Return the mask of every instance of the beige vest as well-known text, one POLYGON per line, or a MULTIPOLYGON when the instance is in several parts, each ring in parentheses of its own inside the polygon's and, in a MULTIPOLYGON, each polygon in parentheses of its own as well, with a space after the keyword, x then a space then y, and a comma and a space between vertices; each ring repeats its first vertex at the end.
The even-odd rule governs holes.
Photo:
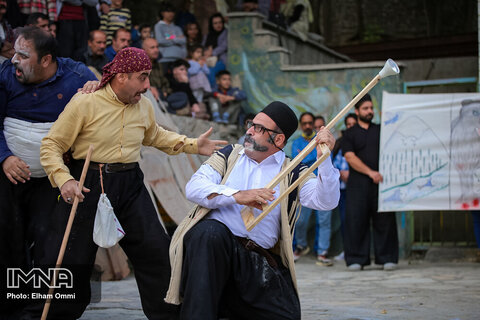
MULTIPOLYGON (((195 205, 177 228, 173 236, 170 247, 170 261, 172 269, 169 288, 165 300, 167 303, 176 304, 181 304, 181 299, 179 291, 180 287, 183 258, 183 239, 185 235, 192 227, 209 213, 210 209, 195 205)), ((292 238, 295 224, 298 217, 296 214, 299 204, 298 193, 288 213, 288 196, 281 203, 281 234, 278 242, 272 250, 276 252, 281 256, 283 264, 290 270, 291 275, 296 291, 297 289, 295 270, 292 247, 292 238)), ((205 163, 213 167, 223 177, 221 183, 224 184, 231 172, 239 156, 239 152, 244 148, 240 145, 235 145, 227 160, 222 153, 218 152, 214 153, 205 163)), ((292 179, 292 175, 288 174, 280 183, 280 195, 286 190, 292 179)), ((286 158, 282 166, 282 170, 288 165, 290 159, 286 158)), ((299 191, 307 179, 295 190, 299 191)), ((315 175, 311 174, 312 178, 315 175)))

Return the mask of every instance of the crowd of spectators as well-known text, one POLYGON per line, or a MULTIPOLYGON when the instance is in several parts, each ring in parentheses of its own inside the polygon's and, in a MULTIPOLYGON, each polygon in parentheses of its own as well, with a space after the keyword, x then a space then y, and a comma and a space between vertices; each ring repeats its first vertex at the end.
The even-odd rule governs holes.
POLYGON ((149 55, 155 67, 150 77, 154 97, 166 106, 169 111, 173 113, 213 120, 220 123, 228 123, 242 125, 246 114, 249 110, 245 93, 238 88, 231 88, 230 85, 219 87, 219 83, 227 83, 223 78, 229 78, 227 57, 228 47, 228 28, 225 14, 229 11, 257 11, 280 25, 301 35, 309 30, 297 25, 307 25, 311 16, 311 9, 308 1, 240 0, 231 8, 223 7, 217 4, 217 11, 208 18, 208 30, 202 30, 200 22, 208 17, 198 17, 189 11, 189 2, 185 1, 183 6, 174 6, 173 2, 163 1, 160 7, 151 9, 158 12, 158 21, 154 24, 147 24, 143 21, 133 21, 130 9, 124 6, 123 0, 46 0, 28 1, 0 0, 0 38, 1 42, 0 63, 14 56, 14 28, 24 26, 36 26, 50 33, 56 38, 58 46, 58 56, 71 58, 84 63, 100 78, 103 66, 112 61, 118 51, 129 46, 150 50, 149 55), (187 70, 187 78, 173 75, 173 65, 184 65, 187 70), (187 83, 189 90, 180 84, 187 96, 176 94, 168 100, 169 95, 176 91, 171 88, 178 87, 178 83, 187 83), (174 101, 174 105, 169 105, 169 101, 174 101), (153 41, 147 39, 156 39, 156 46, 153 41))
POLYGON ((241 89, 230 87, 230 74, 227 70, 228 33, 225 17, 220 13, 216 13, 209 17, 209 27, 207 32, 203 33, 197 18, 184 7, 177 11, 172 3, 164 2, 157 8, 159 20, 153 25, 146 24, 141 21, 132 22, 132 16, 129 8, 124 7, 123 0, 77 0, 59 1, 59 6, 54 6, 55 1, 43 0, 28 4, 22 1, 14 2, 10 8, 7 0, 0 0, 0 16, 1 62, 12 58, 14 53, 14 27, 29 26, 36 26, 50 33, 56 38, 58 56, 71 58, 84 63, 100 78, 102 74, 102 68, 111 61, 121 49, 131 46, 145 50, 151 60, 153 68, 149 78, 153 97, 170 112, 175 114, 213 120, 220 123, 243 124, 243 119, 248 107, 245 103, 246 95, 241 89), (7 10, 18 11, 18 19, 11 23, 6 18, 7 10))

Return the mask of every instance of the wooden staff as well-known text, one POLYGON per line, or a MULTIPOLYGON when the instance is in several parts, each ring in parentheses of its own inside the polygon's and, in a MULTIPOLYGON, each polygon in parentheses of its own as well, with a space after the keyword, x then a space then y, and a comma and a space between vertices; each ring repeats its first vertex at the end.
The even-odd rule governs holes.
MULTIPOLYGON (((343 118, 356 103, 382 79, 391 75, 395 75, 400 72, 398 66, 392 59, 388 59, 382 69, 348 104, 327 124, 326 129, 330 130, 339 120, 343 118)), ((255 218, 252 208, 248 207, 244 207, 241 211, 241 215, 247 230, 250 231, 277 205, 306 178, 309 174, 302 174, 284 193, 280 195, 270 204, 263 207, 262 213, 255 218)), ((272 189, 288 174, 309 154, 313 151, 316 146, 315 138, 311 141, 289 164, 289 165, 270 181, 265 188, 272 189)), ((322 152, 322 156, 309 168, 307 172, 312 172, 330 155, 330 151, 326 145, 320 145, 322 152)))
MULTIPOLYGON (((58 275, 58 268, 60 268, 62 264, 66 248, 76 212, 79 203, 79 199, 76 195, 73 203, 70 213, 66 228, 57 260, 54 275, 48 293, 48 298, 45 303, 42 314, 41 320, 46 320, 49 310, 51 303, 51 297, 53 297, 54 287, 55 287, 58 275)), ((80 191, 82 191, 89 165, 91 156, 93 151, 93 147, 94 146, 90 145, 88 151, 82 171, 81 176, 79 182, 79 187, 80 191)))

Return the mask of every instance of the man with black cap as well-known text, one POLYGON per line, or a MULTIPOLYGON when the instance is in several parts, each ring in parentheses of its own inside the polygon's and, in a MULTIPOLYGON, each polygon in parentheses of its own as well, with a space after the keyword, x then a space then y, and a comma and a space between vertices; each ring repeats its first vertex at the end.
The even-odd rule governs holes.
POLYGON ((350 168, 346 193, 347 200, 346 207, 344 242, 345 260, 349 270, 354 271, 362 270, 364 266, 370 265, 370 220, 372 224, 375 256, 375 263, 383 266, 385 270, 394 270, 398 261, 398 241, 396 221, 394 212, 382 213, 377 212, 378 206, 378 184, 384 179, 379 171, 380 125, 371 122, 374 115, 373 104, 370 95, 366 94, 355 105, 355 111, 358 122, 344 133, 341 147, 350 168))
MULTIPOLYGON (((299 204, 321 210, 331 210, 337 205, 339 197, 339 174, 328 157, 320 166, 318 177, 312 175, 287 197, 250 232, 246 230, 240 212, 244 205, 252 207, 257 217, 263 206, 285 191, 307 167, 301 163, 272 190, 263 187, 291 162, 282 150, 298 126, 296 114, 284 103, 276 101, 268 105, 249 122, 244 145, 230 145, 212 155, 191 178, 186 187, 187 198, 196 204, 178 228, 172 239, 170 250, 172 275, 166 301, 177 305, 182 302, 180 319, 216 319, 220 316, 243 319, 300 319, 300 307, 297 290, 292 249, 292 235, 296 218, 295 213, 299 204)), ((322 128, 315 138, 316 144, 325 143, 333 149, 335 139, 328 130, 322 128)), ((322 154, 321 149, 317 147, 318 156, 322 154)))

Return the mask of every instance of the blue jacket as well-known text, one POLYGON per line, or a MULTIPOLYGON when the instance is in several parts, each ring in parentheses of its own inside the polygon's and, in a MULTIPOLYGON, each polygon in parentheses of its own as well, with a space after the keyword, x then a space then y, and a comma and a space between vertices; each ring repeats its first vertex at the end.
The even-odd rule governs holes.
POLYGON ((108 58, 108 62, 111 62, 114 58, 116 56, 116 52, 111 45, 106 48, 104 53, 107 58, 108 58))
POLYGON ((236 87, 231 87, 227 90, 226 91, 220 90, 217 86, 214 88, 214 92, 217 92, 226 95, 235 97, 235 100, 239 101, 246 100, 247 98, 246 92, 236 87))
POLYGON ((54 122, 78 89, 82 87, 88 80, 97 80, 94 74, 82 63, 74 61, 68 58, 57 58, 57 63, 58 67, 54 76, 47 80, 39 84, 22 84, 16 78, 14 65, 9 61, 5 61, 0 67, 0 163, 9 156, 13 155, 7 145, 3 131, 3 125, 5 117, 9 117, 34 123, 54 122))
MULTIPOLYGON (((301 136, 292 142, 292 158, 294 158, 311 142, 306 140, 303 136, 301 136)), ((317 159, 317 153, 315 148, 314 150, 305 157, 302 161, 302 163, 306 164, 309 168, 317 159)), ((317 169, 315 169, 314 174, 316 175, 317 173, 317 169)))

